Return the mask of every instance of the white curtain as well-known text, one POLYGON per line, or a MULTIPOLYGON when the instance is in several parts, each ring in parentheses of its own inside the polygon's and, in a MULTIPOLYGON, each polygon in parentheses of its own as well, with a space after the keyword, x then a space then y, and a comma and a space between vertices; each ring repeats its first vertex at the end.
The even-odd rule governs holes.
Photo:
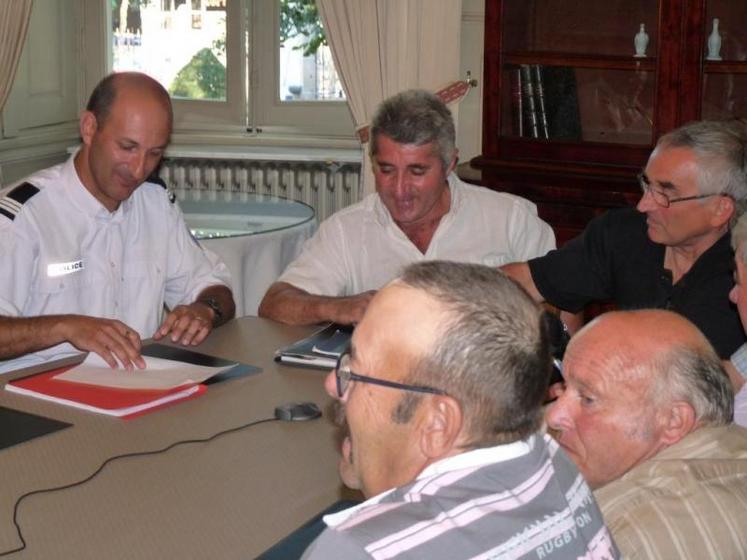
MULTIPOLYGON (((411 88, 423 88, 434 92, 459 78, 459 61, 461 10, 462 0, 316 0, 337 69, 357 128, 361 128, 367 125, 377 106, 382 100, 400 91, 411 88)), ((370 162, 366 152, 364 156, 362 193, 367 194, 375 191, 370 162)))
POLYGON ((1 0, 0 5, 0 112, 2 111, 11 89, 18 64, 22 51, 31 15, 32 0, 1 0))

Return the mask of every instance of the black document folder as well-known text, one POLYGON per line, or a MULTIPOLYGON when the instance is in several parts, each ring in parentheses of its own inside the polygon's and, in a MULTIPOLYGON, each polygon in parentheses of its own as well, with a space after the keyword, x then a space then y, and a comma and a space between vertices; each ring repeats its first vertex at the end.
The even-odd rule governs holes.
MULTIPOLYGON (((232 361, 208 355, 184 348, 174 347, 156 343, 152 343, 143 347, 141 355, 184 362, 200 366, 213 367, 225 367, 236 363, 232 361)), ((203 382, 204 386, 235 378, 260 372, 262 368, 246 364, 239 363, 233 367, 217 374, 203 382)))
POLYGON ((353 327, 336 324, 332 323, 317 331, 310 336, 279 350, 275 354, 275 361, 298 366, 326 369, 334 368, 340 355, 348 349, 352 335, 353 327))
POLYGON ((256 558, 255 560, 295 560, 300 559, 306 549, 321 533, 327 527, 323 521, 323 517, 328 514, 335 513, 354 506, 361 502, 346 500, 342 500, 335 503, 311 519, 299 528, 256 558))
POLYGON ((72 424, 4 407, 0 407, 0 450, 24 442, 34 438, 64 429, 72 425, 72 424))

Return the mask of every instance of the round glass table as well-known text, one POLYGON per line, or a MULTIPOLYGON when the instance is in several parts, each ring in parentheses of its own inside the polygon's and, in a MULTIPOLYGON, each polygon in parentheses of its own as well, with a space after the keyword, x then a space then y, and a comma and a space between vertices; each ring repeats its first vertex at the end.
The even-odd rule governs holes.
POLYGON ((313 208, 302 202, 275 197, 249 194, 243 194, 227 200, 194 199, 180 200, 179 204, 182 210, 191 233, 199 240, 261 234, 301 225, 315 219, 315 213, 313 208))
POLYGON ((230 270, 237 316, 256 315, 258 306, 266 291, 288 265, 300 252, 304 242, 315 232, 317 225, 313 208, 301 202, 274 197, 242 193, 233 195, 228 201, 222 194, 214 200, 201 191, 199 200, 193 195, 179 202, 187 224, 192 234, 203 246, 219 256, 230 270))

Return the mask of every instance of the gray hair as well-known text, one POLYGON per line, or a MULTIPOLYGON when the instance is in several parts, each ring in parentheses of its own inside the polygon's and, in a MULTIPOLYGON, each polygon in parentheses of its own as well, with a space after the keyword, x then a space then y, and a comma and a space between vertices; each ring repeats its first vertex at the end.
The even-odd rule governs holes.
POLYGON ((455 142, 455 127, 451 112, 441 99, 428 91, 412 89, 396 94, 383 101, 379 106, 373 118, 370 131, 369 155, 373 158, 378 154, 378 137, 383 134, 399 144, 420 145, 435 143, 445 171, 451 163, 456 153, 455 142))
POLYGON ((648 391, 648 396, 655 405, 679 401, 686 401, 694 408, 697 426, 715 426, 728 424, 733 420, 734 394, 732 384, 719 358, 708 342, 704 340, 704 345, 697 347, 693 345, 675 347, 652 360, 651 367, 661 374, 655 375, 648 391))
POLYGON ((659 140, 656 148, 683 147, 694 151, 698 161, 698 189, 701 194, 727 194, 737 202, 737 216, 742 215, 747 197, 747 125, 742 121, 735 119, 728 121, 698 121, 689 123, 662 136, 659 140))
POLYGON ((745 266, 747 266, 747 214, 743 213, 739 218, 731 233, 731 241, 732 247, 735 253, 745 266))
MULTIPOLYGON (((444 305, 446 318, 433 345, 433 352, 421 358, 410 373, 410 382, 439 387, 461 404, 467 431, 471 438, 470 446, 479 447, 520 440, 538 430, 541 424, 541 407, 547 390, 551 367, 548 330, 542 310, 517 283, 496 269, 480 265, 431 260, 409 266, 399 279, 402 284, 425 292, 444 305)), ((403 397, 395 421, 408 421, 416 405, 422 397, 409 393, 403 397)))

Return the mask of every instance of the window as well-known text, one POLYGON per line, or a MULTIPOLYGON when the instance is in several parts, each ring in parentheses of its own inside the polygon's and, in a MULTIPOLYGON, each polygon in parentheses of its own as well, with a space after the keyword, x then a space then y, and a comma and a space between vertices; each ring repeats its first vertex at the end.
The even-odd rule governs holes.
POLYGON ((248 131, 259 135, 290 134, 353 136, 353 125, 329 49, 320 42, 320 31, 313 0, 105 0, 111 7, 110 22, 112 70, 141 70, 158 79, 171 93, 175 110, 175 128, 177 132, 214 132, 220 134, 244 134, 248 131))
POLYGON ((320 22, 315 0, 281 0, 279 28, 280 41, 279 62, 279 96, 282 101, 315 100, 344 100, 344 92, 335 68, 330 48, 325 44, 325 34, 320 22))
POLYGON ((224 5, 193 0, 190 5, 183 1, 168 1, 140 3, 132 5, 125 1, 119 0, 119 7, 114 7, 112 12, 113 70, 138 70, 153 76, 167 88, 175 100, 203 100, 226 101, 226 10, 224 5))

